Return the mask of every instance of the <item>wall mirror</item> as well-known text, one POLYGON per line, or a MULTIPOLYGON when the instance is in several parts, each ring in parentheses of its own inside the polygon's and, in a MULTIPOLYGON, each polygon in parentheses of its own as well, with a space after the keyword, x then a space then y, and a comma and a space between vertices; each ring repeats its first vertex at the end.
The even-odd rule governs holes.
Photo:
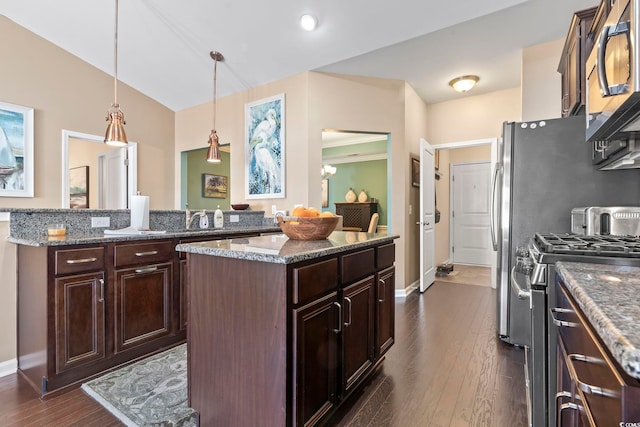
POLYGON ((137 188, 137 145, 134 141, 121 148, 109 146, 103 142, 104 137, 88 134, 62 130, 62 208, 121 209, 127 209, 130 205, 131 196, 136 194, 137 188))
POLYGON ((180 206, 183 210, 188 203, 189 209, 195 210, 200 209, 215 210, 218 206, 223 210, 230 210, 231 201, 230 144, 221 144, 220 149, 221 159, 220 163, 206 163, 207 147, 190 150, 181 152, 181 197, 180 206), (212 194, 206 191, 206 184, 205 179, 211 176, 224 181, 224 191, 218 192, 212 194))

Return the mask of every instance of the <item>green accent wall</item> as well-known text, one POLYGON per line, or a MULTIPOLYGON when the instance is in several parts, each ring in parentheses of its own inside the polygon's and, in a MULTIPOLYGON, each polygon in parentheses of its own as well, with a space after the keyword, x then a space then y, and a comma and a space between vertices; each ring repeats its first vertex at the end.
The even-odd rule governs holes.
POLYGON ((220 152, 222 161, 219 163, 208 163, 206 160, 207 148, 193 150, 183 153, 183 158, 187 158, 182 162, 182 171, 181 175, 187 179, 181 182, 186 182, 186 191, 181 192, 187 195, 187 199, 182 201, 182 207, 184 210, 184 203, 189 203, 189 210, 196 210, 200 209, 215 210, 219 204, 221 210, 230 210, 230 202, 229 193, 231 188, 230 177, 230 153, 223 151, 220 152), (227 194, 225 198, 210 198, 202 196, 203 173, 225 176, 227 177, 227 194))
POLYGON ((335 202, 345 202, 345 196, 351 186, 357 196, 363 188, 368 196, 378 199, 378 212, 380 216, 379 221, 379 225, 387 225, 387 216, 388 212, 387 203, 387 159, 370 161, 347 163, 343 163, 332 165, 337 168, 336 174, 332 176, 328 179, 328 207, 321 209, 324 211, 332 211, 335 215, 335 202))

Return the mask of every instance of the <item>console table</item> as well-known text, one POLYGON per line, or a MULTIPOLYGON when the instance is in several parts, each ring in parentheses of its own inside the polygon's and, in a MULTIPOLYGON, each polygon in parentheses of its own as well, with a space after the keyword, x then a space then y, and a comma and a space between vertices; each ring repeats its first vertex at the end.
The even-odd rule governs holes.
POLYGON ((346 227, 358 227, 363 231, 368 231, 370 220, 372 215, 377 212, 377 202, 372 203, 370 202, 356 202, 352 203, 346 202, 335 202, 336 211, 336 215, 341 215, 343 218, 343 225, 346 227))

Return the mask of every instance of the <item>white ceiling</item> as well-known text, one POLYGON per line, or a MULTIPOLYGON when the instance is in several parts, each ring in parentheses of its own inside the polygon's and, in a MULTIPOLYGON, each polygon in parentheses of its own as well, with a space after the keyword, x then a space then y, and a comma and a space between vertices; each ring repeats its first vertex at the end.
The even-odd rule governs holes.
MULTIPOLYGON (((225 56, 225 62, 218 65, 217 96, 222 97, 305 71, 312 70, 407 80, 427 103, 431 103, 519 86, 521 70, 521 48, 565 38, 573 12, 597 5, 597 0, 473 0, 440 1, 432 0, 280 0, 276 2, 249 0, 122 0, 119 5, 118 79, 176 111, 211 101, 213 64, 208 51, 217 50, 225 56), (456 94, 447 84, 450 79, 463 74, 478 74, 480 83, 467 95, 456 94), (304 12, 318 16, 319 26, 315 32, 307 33, 299 28, 298 19, 304 12)), ((0 13, 109 74, 113 73, 113 37, 115 14, 115 0, 2 0, 0 4, 0 13)))

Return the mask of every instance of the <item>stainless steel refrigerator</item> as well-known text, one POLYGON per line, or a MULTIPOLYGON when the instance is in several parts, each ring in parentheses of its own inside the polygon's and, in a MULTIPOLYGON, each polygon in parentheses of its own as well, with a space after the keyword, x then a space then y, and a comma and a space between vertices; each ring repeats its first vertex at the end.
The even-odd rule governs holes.
POLYGON ((510 277, 516 262, 515 247, 525 247, 535 232, 548 233, 570 233, 571 208, 581 206, 640 205, 639 170, 598 171, 592 164, 591 144, 585 142, 585 116, 574 116, 569 118, 509 123, 504 123, 502 140, 499 146, 499 162, 494 178, 495 207, 499 206, 495 220, 498 257, 497 289, 498 307, 497 327, 499 336, 505 341, 514 345, 531 346, 531 324, 530 299, 520 299, 510 285, 510 277))

